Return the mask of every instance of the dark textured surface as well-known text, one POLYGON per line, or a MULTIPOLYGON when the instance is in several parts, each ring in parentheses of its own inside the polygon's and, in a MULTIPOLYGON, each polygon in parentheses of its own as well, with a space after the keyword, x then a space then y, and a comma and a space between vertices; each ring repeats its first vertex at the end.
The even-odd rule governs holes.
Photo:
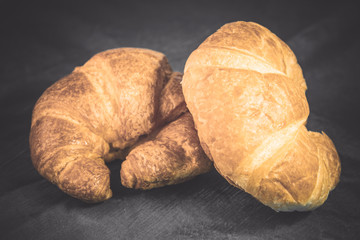
POLYGON ((360 96, 359 65, 360 44, 358 7, 349 3, 309 2, 275 1, 134 1, 127 3, 119 1, 73 2, 56 1, 55 3, 2 1, 0 19, 1 38, 0 43, 0 107, 1 111, 0 140, 0 239, 329 239, 355 239, 360 236, 360 131, 359 122, 360 96), (121 187, 119 178, 120 162, 110 163, 113 198, 101 204, 90 205, 69 197, 39 175, 32 166, 29 152, 28 139, 32 107, 42 92, 54 82, 72 71, 75 66, 81 65, 97 52, 115 47, 145 47, 165 53, 174 69, 181 72, 188 55, 208 36, 224 24, 236 20, 255 21, 267 27, 288 43, 297 56, 309 88, 307 95, 311 111, 308 123, 309 129, 319 131, 323 130, 332 138, 339 152, 342 164, 341 180, 324 205, 312 212, 277 213, 258 202, 249 195, 231 186, 215 171, 203 175, 183 184, 146 191, 129 190, 121 187))

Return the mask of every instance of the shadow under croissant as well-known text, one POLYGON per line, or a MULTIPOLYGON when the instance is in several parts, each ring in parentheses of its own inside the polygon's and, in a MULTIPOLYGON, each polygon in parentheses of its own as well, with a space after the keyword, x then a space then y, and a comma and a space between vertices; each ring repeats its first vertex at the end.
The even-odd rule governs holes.
MULTIPOLYGON (((183 183, 153 189, 145 191, 141 190, 127 188, 122 185, 120 179, 121 160, 106 163, 111 172, 111 188, 113 192, 113 197, 109 200, 104 202, 93 204, 88 204, 68 196, 68 200, 65 205, 67 209, 92 209, 90 216, 96 216, 100 214, 107 213, 114 217, 119 217, 121 213, 121 219, 132 219, 131 224, 144 225, 157 218, 161 215, 164 219, 161 222, 168 221, 174 234, 185 236, 192 234, 200 234, 204 228, 209 228, 213 232, 232 234, 250 234, 265 235, 277 229, 293 225, 300 226, 300 230, 308 223, 304 220, 310 217, 316 217, 314 212, 276 212, 264 205, 247 193, 231 185, 214 169, 207 173, 195 177, 191 180, 183 183)), ((126 225, 131 223, 123 223, 126 225)))
POLYGON ((174 231, 181 235, 186 230, 186 234, 198 232, 205 228, 211 228, 212 231, 225 232, 229 234, 241 233, 244 234, 261 233, 273 230, 283 226, 306 224, 303 220, 313 215, 313 212, 276 212, 260 203, 250 195, 232 186, 214 169, 207 173, 200 175, 189 181, 183 183, 145 191, 125 188, 121 184, 118 180, 122 161, 115 161, 107 164, 111 172, 111 187, 113 190, 113 198, 105 202, 90 204, 83 202, 62 193, 55 185, 48 184, 44 179, 40 185, 42 189, 47 188, 52 194, 37 195, 31 194, 50 208, 55 207, 48 202, 59 204, 65 203, 64 207, 69 210, 80 211, 92 210, 84 213, 88 217, 102 216, 104 214, 110 214, 110 218, 123 213, 125 220, 135 214, 148 214, 149 218, 145 219, 141 218, 134 218, 132 222, 144 224, 152 219, 152 214, 161 214, 166 213, 164 217, 170 221, 175 227, 174 231), (128 210, 124 213, 122 209, 128 210), (53 196, 50 200, 49 196, 53 196))
POLYGON ((214 169, 208 173, 198 176, 194 180, 178 185, 172 186, 165 190, 157 189, 156 193, 150 193, 155 200, 153 201, 165 201, 172 205, 168 208, 176 212, 181 212, 189 222, 185 227, 187 233, 183 233, 184 229, 178 229, 180 235, 192 233, 196 234, 199 229, 210 228, 212 232, 222 232, 228 234, 240 233, 251 234, 278 228, 284 226, 297 225, 312 214, 312 212, 276 212, 261 203, 249 194, 231 185, 214 169), (164 200, 166 199, 175 199, 178 201, 164 200))
MULTIPOLYGON (((313 212, 276 212, 261 203, 249 194, 231 185, 214 169, 207 173, 197 176, 193 179, 183 183, 145 191, 124 188, 119 181, 112 181, 113 199, 124 203, 131 196, 133 207, 139 211, 145 211, 150 215, 156 212, 163 212, 167 213, 168 217, 176 220, 176 216, 179 215, 188 223, 185 224, 187 231, 197 231, 206 227, 210 227, 214 231, 233 233, 248 233, 266 231, 266 229, 274 229, 283 226, 295 225, 310 216, 313 212)), ((116 179, 120 169, 120 163, 111 163, 109 166, 112 174, 112 178, 116 179)), ((177 229, 181 235, 183 229, 177 229)))

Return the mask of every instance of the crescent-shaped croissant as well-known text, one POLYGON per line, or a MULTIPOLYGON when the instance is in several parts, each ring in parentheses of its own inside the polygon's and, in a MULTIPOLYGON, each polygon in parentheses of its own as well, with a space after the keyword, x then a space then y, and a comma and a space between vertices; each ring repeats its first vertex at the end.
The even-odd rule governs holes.
MULTIPOLYGON (((110 172, 105 163, 118 158, 124 159, 130 148, 140 153, 135 144, 141 138, 150 144, 154 139, 144 137, 155 131, 159 131, 165 124, 176 119, 187 110, 185 105, 180 83, 182 75, 172 71, 165 56, 161 53, 146 49, 128 48, 120 48, 101 52, 93 57, 82 66, 76 68, 72 73, 58 81, 47 89, 38 100, 33 111, 30 135, 30 147, 33 164, 40 174, 52 182, 69 195, 87 202, 97 202, 106 200, 112 196, 112 192, 110 188, 110 172)), ((162 169, 152 172, 152 176, 159 175, 153 181, 164 181, 160 184, 153 183, 150 187, 154 187, 181 182, 196 175, 210 170, 211 163, 201 149, 191 117, 183 124, 188 130, 183 137, 195 139, 194 144, 188 147, 196 150, 197 155, 187 159, 183 156, 175 156, 178 164, 171 170, 179 173, 175 179, 162 179, 162 169)), ((156 158, 160 151, 163 156, 171 153, 171 157, 177 154, 171 147, 164 152, 154 146, 147 155, 148 166, 158 164, 162 159, 156 158)), ((176 141, 176 136, 170 136, 169 141, 176 141)), ((162 163, 165 167, 173 163, 169 162, 162 163)), ((127 169, 122 169, 122 173, 126 174, 127 169)), ((147 179, 147 176, 137 176, 141 178, 147 179)), ((139 168, 131 171, 143 171, 139 168)))
POLYGON ((307 87, 300 67, 291 49, 275 35, 259 24, 248 22, 233 22, 225 25, 209 37, 191 54, 186 63, 182 85, 186 103, 194 119, 202 147, 210 159, 212 159, 217 170, 223 176, 233 185, 246 191, 263 203, 277 211, 302 211, 314 209, 324 203, 329 193, 338 183, 341 169, 338 155, 333 143, 326 134, 308 131, 305 126, 309 113, 309 108, 305 93, 307 87))

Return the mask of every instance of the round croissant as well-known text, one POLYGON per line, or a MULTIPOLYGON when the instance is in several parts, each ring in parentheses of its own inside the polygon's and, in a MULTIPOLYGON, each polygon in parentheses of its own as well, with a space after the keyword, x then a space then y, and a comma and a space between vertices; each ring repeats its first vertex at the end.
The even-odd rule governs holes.
POLYGON ((306 84, 295 56, 288 46, 266 28, 252 22, 233 22, 225 25, 209 37, 191 54, 186 63, 182 85, 186 103, 194 119, 202 147, 215 166, 219 173, 227 179, 229 183, 248 192, 264 204, 278 211, 304 211, 313 209, 324 203, 329 193, 338 183, 341 168, 339 158, 333 143, 326 134, 308 131, 305 126, 310 111, 305 94, 306 84))
MULTIPOLYGON (((146 49, 126 48, 110 50, 97 54, 82 66, 75 68, 73 72, 55 83, 44 92, 35 105, 33 112, 30 136, 30 147, 33 164, 40 174, 55 184, 65 192, 72 196, 88 202, 97 202, 106 200, 112 196, 112 192, 110 188, 110 172, 104 162, 120 158, 124 158, 130 147, 134 148, 135 144, 141 136, 147 135, 161 127, 166 123, 175 119, 186 110, 180 84, 181 73, 173 73, 165 56, 161 53, 146 49)), ((169 183, 176 183, 195 175, 210 170, 210 164, 206 164, 207 159, 204 153, 198 151, 198 155, 191 160, 185 159, 180 159, 179 169, 189 165, 189 171, 198 170, 193 173, 185 172, 169 183), (198 165, 204 168, 197 169, 198 165)), ((190 119, 185 125, 190 126, 186 136, 191 138, 198 137, 190 119)), ((148 162, 156 162, 159 150, 153 149, 154 154, 148 154, 148 162)), ((161 180, 162 172, 152 173, 160 176, 157 180, 161 180)), ((201 148, 199 144, 191 147, 201 148)), ((172 168, 176 172, 177 168, 172 168)))

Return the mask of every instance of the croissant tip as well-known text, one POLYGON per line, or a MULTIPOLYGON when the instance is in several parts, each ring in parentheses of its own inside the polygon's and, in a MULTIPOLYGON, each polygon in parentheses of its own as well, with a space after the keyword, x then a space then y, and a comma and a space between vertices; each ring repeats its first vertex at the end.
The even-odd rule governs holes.
POLYGON ((129 188, 135 188, 137 184, 137 179, 133 172, 128 166, 128 161, 124 161, 121 167, 120 173, 121 183, 124 187, 129 188))
POLYGON ((109 188, 105 195, 105 199, 103 200, 106 200, 110 199, 113 195, 112 190, 109 188))

